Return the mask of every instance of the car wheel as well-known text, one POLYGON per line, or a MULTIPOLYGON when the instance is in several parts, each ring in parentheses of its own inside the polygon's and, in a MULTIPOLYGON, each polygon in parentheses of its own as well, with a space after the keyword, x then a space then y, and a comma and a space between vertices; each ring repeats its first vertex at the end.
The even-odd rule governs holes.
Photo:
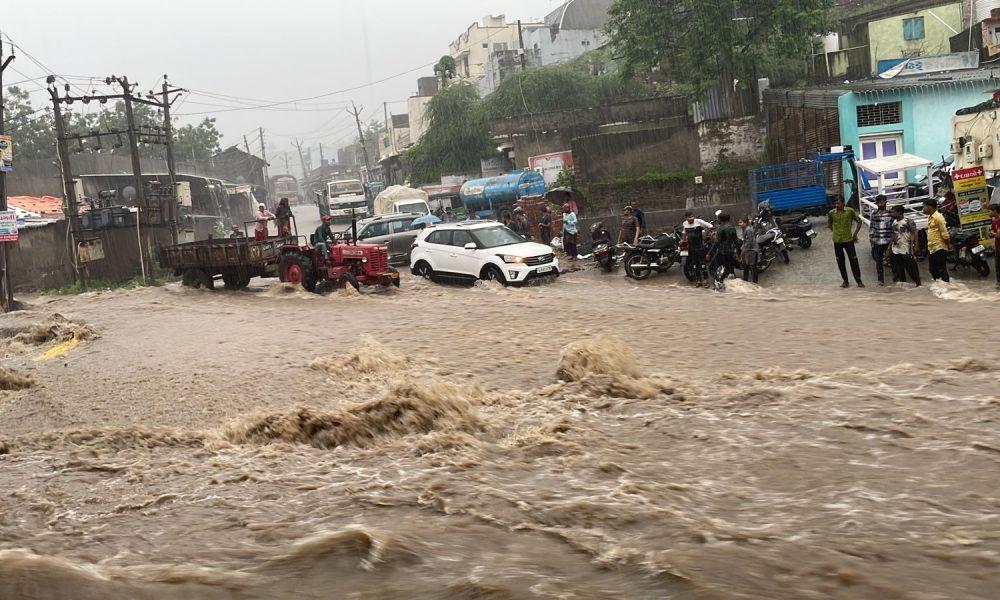
POLYGON ((424 260, 419 261, 412 267, 411 272, 414 276, 422 277, 429 280, 433 278, 434 275, 432 267, 424 260))
POLYGON ((506 281, 502 272, 497 266, 490 264, 483 269, 481 279, 488 281, 495 281, 500 283, 506 285, 506 281))

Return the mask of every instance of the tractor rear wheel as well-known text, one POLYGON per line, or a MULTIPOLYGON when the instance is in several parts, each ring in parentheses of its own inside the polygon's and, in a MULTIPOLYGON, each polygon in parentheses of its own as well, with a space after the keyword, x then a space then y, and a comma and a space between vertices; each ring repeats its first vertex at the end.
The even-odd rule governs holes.
POLYGON ((309 292, 314 292, 316 287, 317 281, 314 273, 312 264, 308 257, 297 251, 286 253, 282 258, 279 267, 280 281, 296 285, 300 285, 309 292))

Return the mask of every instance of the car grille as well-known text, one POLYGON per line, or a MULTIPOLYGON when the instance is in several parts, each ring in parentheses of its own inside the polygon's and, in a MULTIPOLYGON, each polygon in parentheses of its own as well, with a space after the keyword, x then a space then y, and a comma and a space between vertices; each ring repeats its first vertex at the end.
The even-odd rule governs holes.
POLYGON ((550 253, 542 256, 530 257, 526 259, 525 264, 529 266, 538 266, 550 263, 554 260, 554 255, 550 253))

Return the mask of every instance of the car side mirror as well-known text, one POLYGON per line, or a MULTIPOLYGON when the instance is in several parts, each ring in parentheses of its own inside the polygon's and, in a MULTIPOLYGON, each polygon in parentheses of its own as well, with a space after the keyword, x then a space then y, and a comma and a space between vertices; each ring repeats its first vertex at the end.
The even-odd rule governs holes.
POLYGON ((464 249, 467 250, 475 250, 478 248, 476 244, 472 242, 468 242, 470 243, 465 244, 464 249))

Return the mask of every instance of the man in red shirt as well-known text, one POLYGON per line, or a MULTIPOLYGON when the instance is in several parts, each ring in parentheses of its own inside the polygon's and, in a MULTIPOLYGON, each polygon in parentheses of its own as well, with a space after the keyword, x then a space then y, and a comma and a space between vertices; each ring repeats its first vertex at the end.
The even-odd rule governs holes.
POLYGON ((1000 204, 992 204, 989 208, 991 219, 990 231, 994 244, 994 251, 995 261, 994 270, 996 271, 997 285, 998 290, 1000 290, 1000 204))

